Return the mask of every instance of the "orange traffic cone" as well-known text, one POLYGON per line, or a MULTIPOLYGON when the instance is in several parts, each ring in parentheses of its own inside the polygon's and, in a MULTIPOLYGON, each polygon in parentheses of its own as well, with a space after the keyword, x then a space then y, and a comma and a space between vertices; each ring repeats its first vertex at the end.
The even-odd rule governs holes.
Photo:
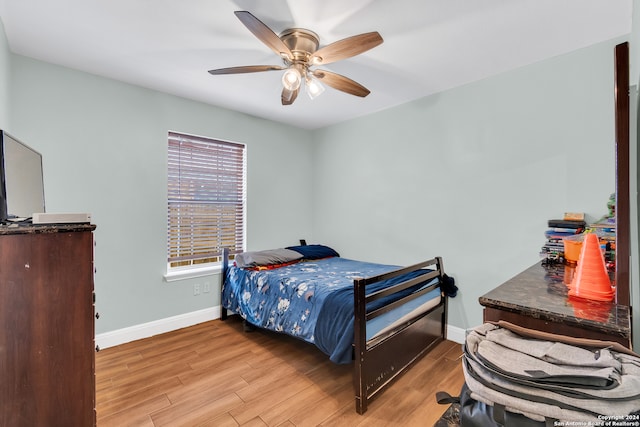
POLYGON ((589 233, 585 236, 574 277, 569 287, 569 296, 577 297, 601 301, 612 301, 615 293, 611 285, 597 235, 589 233))

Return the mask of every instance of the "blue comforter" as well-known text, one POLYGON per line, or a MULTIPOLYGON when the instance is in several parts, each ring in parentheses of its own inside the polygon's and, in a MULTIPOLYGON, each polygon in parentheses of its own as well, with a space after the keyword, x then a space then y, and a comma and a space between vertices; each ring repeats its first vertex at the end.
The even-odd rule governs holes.
MULTIPOLYGON (((330 356, 330 360, 336 363, 351 363, 352 353, 354 312, 353 279, 373 276, 397 269, 397 266, 377 264, 351 260, 337 257, 322 260, 303 262, 271 270, 254 271, 233 267, 228 269, 222 292, 222 306, 239 314, 251 324, 264 328, 285 333, 313 344, 330 356)), ((430 270, 420 270, 411 274, 372 285, 367 288, 368 293, 425 273, 430 270)), ((381 305, 385 303, 385 298, 374 303, 381 305)))

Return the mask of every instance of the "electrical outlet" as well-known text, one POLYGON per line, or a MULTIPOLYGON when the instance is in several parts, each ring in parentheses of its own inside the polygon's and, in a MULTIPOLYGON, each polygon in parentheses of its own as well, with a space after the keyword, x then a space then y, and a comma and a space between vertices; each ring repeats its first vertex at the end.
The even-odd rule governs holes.
POLYGON ((206 281, 207 282, 204 282, 203 292, 205 293, 209 293, 210 291, 210 282, 206 281))
POLYGON ((200 284, 194 284, 194 288, 193 290, 194 296, 196 296, 200 294, 200 284))

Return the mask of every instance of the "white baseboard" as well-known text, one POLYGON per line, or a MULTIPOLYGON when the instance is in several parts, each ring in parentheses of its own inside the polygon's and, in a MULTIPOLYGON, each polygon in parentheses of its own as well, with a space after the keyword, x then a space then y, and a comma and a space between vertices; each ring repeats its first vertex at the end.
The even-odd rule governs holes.
POLYGON ((446 331, 446 336, 447 340, 462 344, 465 342, 466 333, 465 329, 454 326, 447 324, 446 331))
MULTIPOLYGON (((95 335, 95 341, 97 346, 102 349, 111 347, 179 329, 220 318, 220 306, 214 307, 175 316, 108 332, 95 335)), ((464 343, 465 337, 465 329, 459 328, 448 324, 446 328, 447 339, 460 344, 464 343)))
POLYGON ((154 321, 96 335, 95 340, 97 346, 102 349, 111 347, 175 330, 216 319, 220 317, 220 306, 201 310, 154 321))

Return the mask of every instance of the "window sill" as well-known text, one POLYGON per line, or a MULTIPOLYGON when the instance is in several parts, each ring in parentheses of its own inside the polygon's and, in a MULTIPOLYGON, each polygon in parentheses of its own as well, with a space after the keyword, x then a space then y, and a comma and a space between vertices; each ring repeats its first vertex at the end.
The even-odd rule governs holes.
POLYGON ((171 282, 194 278, 201 277, 209 276, 215 274, 220 274, 222 270, 222 266, 218 264, 218 265, 196 268, 189 268, 180 270, 178 269, 167 272, 164 276, 164 280, 167 282, 171 282))

